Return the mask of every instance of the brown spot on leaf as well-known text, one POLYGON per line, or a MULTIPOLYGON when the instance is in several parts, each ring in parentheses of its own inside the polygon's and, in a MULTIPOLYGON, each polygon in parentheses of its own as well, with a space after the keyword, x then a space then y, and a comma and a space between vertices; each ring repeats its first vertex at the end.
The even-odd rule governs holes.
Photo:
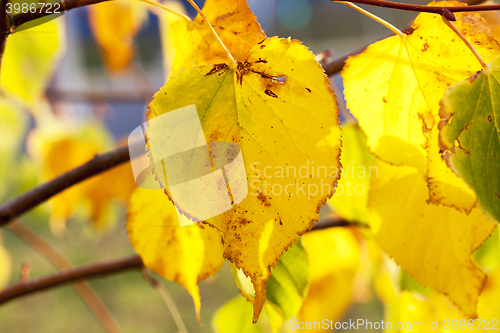
POLYGON ((263 44, 260 46, 260 49, 266 48, 264 47, 267 45, 263 44))
POLYGON ((427 51, 428 47, 428 44, 426 43, 424 43, 423 48, 421 51, 423 52, 427 51))
POLYGON ((264 194, 261 191, 257 197, 257 199, 259 199, 265 206, 269 206, 272 204, 268 201, 268 197, 264 194))
POLYGON ((488 115, 487 120, 490 122, 492 122, 492 118, 491 115, 488 115))
POLYGON ((275 93, 268 89, 266 89, 265 92, 267 95, 275 98, 279 98, 278 97, 275 93))
POLYGON ((205 76, 211 75, 226 68, 227 68, 227 64, 214 64, 213 67, 205 76))
POLYGON ((387 103, 387 101, 384 95, 382 98, 383 103, 387 103))
POLYGON ((311 89, 310 89, 306 87, 305 89, 309 92, 311 92, 311 89))
POLYGON ((267 60, 263 59, 262 60, 259 56, 259 60, 255 61, 255 63, 267 63, 267 60))

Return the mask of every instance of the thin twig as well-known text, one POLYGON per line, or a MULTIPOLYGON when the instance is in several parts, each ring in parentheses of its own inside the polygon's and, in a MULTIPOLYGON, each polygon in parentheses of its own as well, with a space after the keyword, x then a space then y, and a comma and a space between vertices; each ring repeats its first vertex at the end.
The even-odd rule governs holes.
POLYGON ((26 283, 19 283, 6 288, 0 292, 0 305, 9 301, 28 294, 45 290, 83 279, 88 279, 95 278, 118 273, 133 269, 140 269, 144 266, 141 258, 137 255, 133 255, 128 257, 106 262, 95 263, 80 267, 63 271, 44 277, 32 280, 26 283))
POLYGON ((369 225, 361 222, 347 220, 339 217, 334 216, 327 218, 323 219, 320 223, 314 225, 311 231, 323 230, 324 229, 339 227, 353 227, 366 228, 370 228, 369 225))
POLYGON ((187 329, 184 323, 181 315, 175 303, 168 292, 164 285, 153 277, 145 266, 142 270, 142 273, 146 281, 151 284, 151 286, 157 290, 166 304, 168 309, 171 314, 178 329, 182 333, 188 333, 187 329))
POLYGON ((487 67, 487 65, 483 58, 481 57, 477 51, 461 32, 455 27, 455 25, 443 16, 442 19, 445 24, 452 30, 454 31, 456 35, 460 38, 471 51, 477 59, 483 68, 487 67))
MULTIPOLYGON (((484 11, 489 11, 500 10, 500 4, 488 5, 478 5, 456 6, 435 6, 419 5, 402 3, 382 0, 355 0, 349 2, 355 3, 387 8, 410 11, 432 13, 442 15, 448 15, 444 12, 448 11, 451 12, 461 12, 484 11)), ((331 0, 335 2, 337 0, 331 0)))
POLYGON ((0 226, 4 225, 26 212, 66 189, 78 183, 130 160, 129 153, 129 147, 125 146, 110 152, 102 155, 98 155, 88 162, 59 176, 52 180, 38 186, 28 191, 0 206, 0 226))
MULTIPOLYGON (((32 230, 18 221, 6 227, 53 264, 58 270, 62 271, 66 269, 72 269, 73 267, 72 263, 63 255, 32 230)), ((122 331, 118 323, 106 306, 87 281, 83 280, 72 283, 79 295, 96 317, 106 332, 113 333, 121 333, 122 331)))
POLYGON ((232 63, 235 63, 235 60, 232 55, 223 42, 220 38, 219 36, 208 19, 204 14, 202 11, 193 0, 187 0, 196 10, 198 13, 203 19, 211 31, 214 36, 218 41, 225 51, 232 63))

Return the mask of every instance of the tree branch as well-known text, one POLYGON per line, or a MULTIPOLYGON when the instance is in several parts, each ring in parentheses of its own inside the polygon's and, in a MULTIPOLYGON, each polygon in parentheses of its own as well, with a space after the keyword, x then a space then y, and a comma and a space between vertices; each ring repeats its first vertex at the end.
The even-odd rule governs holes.
POLYGON ((80 280, 101 277, 107 275, 114 274, 128 270, 135 269, 142 269, 144 266, 141 258, 137 255, 132 255, 132 256, 121 259, 106 262, 96 263, 56 273, 52 275, 27 282, 26 283, 22 282, 8 287, 0 292, 0 305, 14 299, 31 293, 49 289, 68 283, 80 280))
POLYGON ((0 206, 0 226, 5 225, 17 217, 33 208, 66 189, 80 182, 125 162, 130 160, 129 153, 129 148, 126 146, 102 155, 98 155, 86 163, 28 191, 0 206))
MULTIPOLYGON (((58 269, 62 271, 73 268, 72 263, 63 255, 30 228, 18 221, 10 225, 7 228, 48 260, 58 269)), ((88 282, 84 280, 73 282, 73 286, 82 299, 87 305, 107 333, 123 333, 118 323, 104 303, 92 288, 88 282)))
MULTIPOLYGON (((460 12, 481 11, 485 11, 500 10, 500 4, 488 5, 479 5, 457 6, 436 6, 418 5, 395 2, 382 0, 354 0, 349 2, 360 4, 364 4, 374 6, 401 10, 432 13, 442 15, 447 15, 446 12, 460 12)), ((335 2, 337 0, 331 0, 335 2)))
MULTIPOLYGON (((54 15, 53 11, 53 7, 48 7, 44 6, 42 10, 38 10, 34 13, 29 12, 25 13, 21 13, 11 16, 10 20, 11 24, 11 28, 15 29, 21 25, 30 21, 51 15, 54 15)), ((65 12, 71 9, 82 7, 95 4, 109 0, 68 0, 59 2, 60 8, 65 12)))

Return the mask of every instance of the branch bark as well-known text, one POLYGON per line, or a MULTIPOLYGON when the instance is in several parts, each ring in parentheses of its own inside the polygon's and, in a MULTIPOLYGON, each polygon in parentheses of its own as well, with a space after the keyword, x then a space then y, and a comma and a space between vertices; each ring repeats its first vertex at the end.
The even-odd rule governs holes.
POLYGON ((0 305, 14 299, 28 294, 53 288, 64 284, 81 280, 100 277, 133 269, 142 269, 144 266, 141 258, 137 255, 133 255, 128 257, 111 261, 92 264, 64 271, 45 277, 33 280, 29 282, 22 282, 11 286, 5 289, 0 292, 0 305))
MULTIPOLYGON (((21 13, 14 15, 12 15, 10 20, 12 29, 15 29, 21 25, 30 21, 51 15, 54 15, 52 7, 44 7, 41 12, 37 10, 34 14, 29 12, 25 13, 21 13), (50 10, 49 14, 46 12, 50 10)), ((68 0, 58 2, 61 9, 65 12, 71 9, 82 7, 95 4, 109 0, 68 0)))

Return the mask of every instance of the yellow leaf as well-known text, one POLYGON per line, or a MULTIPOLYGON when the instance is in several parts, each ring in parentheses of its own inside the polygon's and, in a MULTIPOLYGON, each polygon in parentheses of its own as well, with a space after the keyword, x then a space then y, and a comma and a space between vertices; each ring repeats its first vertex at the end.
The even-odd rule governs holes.
MULTIPOLYGON (((307 233, 301 238, 308 255, 312 281, 310 285, 308 294, 297 317, 299 322, 321 322, 325 317, 329 320, 337 321, 347 308, 351 301, 353 283, 354 277, 358 269, 360 254, 359 244, 352 232, 348 229, 340 228, 332 228, 307 233)), ((306 331, 316 332, 323 331, 320 329, 306 331)))
POLYGON ((376 170, 373 166, 375 162, 375 158, 369 151, 366 145, 366 136, 356 123, 349 123, 342 126, 342 135, 343 147, 340 159, 342 166, 341 176, 336 189, 335 193, 329 201, 333 206, 334 210, 341 216, 346 219, 354 221, 367 223, 366 210, 367 200, 370 187, 370 177, 377 177, 376 170))
POLYGON ((224 262, 222 240, 219 232, 207 225, 195 224, 181 228, 177 216, 175 207, 164 194, 162 190, 153 190, 137 188, 131 196, 127 216, 127 230, 130 241, 136 251, 141 257, 145 265, 168 280, 179 282, 191 295, 195 305, 198 319, 201 323, 199 313, 201 303, 197 283, 219 271, 224 262))
MULTIPOLYGON (((249 51, 253 46, 267 37, 249 8, 246 0, 227 1, 223 0, 206 0, 202 10, 227 48, 231 53, 235 60, 243 62, 249 51)), ((202 18, 198 15, 193 21, 181 20, 175 21, 171 27, 174 33, 176 51, 174 63, 169 76, 173 76, 192 67, 211 64, 226 63, 230 61, 225 51, 215 37, 202 18)))
MULTIPOLYGON (((367 135, 369 148, 378 157, 384 161, 397 165, 407 165, 417 168, 421 175, 429 177, 430 201, 436 204, 440 203, 467 212, 475 205, 475 197, 462 180, 450 172, 440 157, 437 142, 437 125, 439 121, 439 103, 447 87, 465 79, 482 67, 472 53, 450 28, 443 23, 440 15, 423 13, 418 16, 413 24, 411 34, 391 37, 370 45, 363 53, 348 60, 342 72, 345 82, 347 104, 353 114, 358 118, 360 126, 367 135)), ((488 63, 500 53, 500 46, 490 34, 489 28, 480 16, 474 13, 457 13, 455 25, 466 37, 488 63)), ((455 1, 432 3, 430 5, 465 5, 455 1)))
POLYGON ((97 4, 89 7, 89 20, 92 31, 98 43, 102 49, 105 62, 109 69, 116 72, 127 68, 133 58, 134 52, 133 39, 138 32, 147 14, 146 9, 143 4, 138 1, 111 1, 97 4))
MULTIPOLYGON (((275 266, 279 257, 294 241, 317 221, 319 209, 332 194, 334 185, 338 179, 340 144, 340 131, 335 97, 320 65, 316 62, 312 53, 298 41, 274 37, 265 40, 251 48, 243 63, 225 65, 221 64, 195 67, 171 78, 153 98, 148 115, 149 121, 176 109, 195 104, 206 142, 230 142, 239 145, 244 160, 249 193, 241 203, 222 214, 207 221, 223 233, 225 242, 225 256, 250 277, 255 287, 254 320, 257 320, 265 299, 265 284, 270 274, 270 268, 275 266)), ((155 141, 161 143, 166 134, 163 127, 150 124, 146 132, 150 144, 155 141)), ((218 200, 210 197, 205 198, 206 193, 199 193, 199 197, 189 198, 193 200, 218 200)), ((158 179, 166 179, 165 174, 156 172, 158 179)), ((188 163, 193 169, 198 167, 198 163, 188 163)))
POLYGON ((65 49, 66 42, 64 33, 65 27, 63 18, 59 18, 35 27, 19 32, 14 33, 8 38, 2 64, 1 73, 1 86, 29 105, 31 110, 36 109, 38 103, 43 95, 45 87, 49 82, 54 71, 65 49))
POLYGON ((10 280, 11 275, 12 271, 12 260, 10 255, 8 251, 4 248, 0 238, 0 290, 7 286, 10 280))
POLYGON ((477 207, 468 215, 450 207, 428 204, 429 194, 425 180, 416 168, 405 166, 394 166, 378 160, 376 165, 379 169, 379 178, 372 178, 371 190, 368 201, 368 215, 375 238, 383 251, 393 258, 403 269, 414 277, 416 281, 446 295, 470 317, 475 317, 478 297, 484 283, 486 276, 471 258, 471 253, 480 246, 495 228, 495 223, 485 218, 477 207))
MULTIPOLYGON (((179 20, 183 20, 183 18, 170 12, 166 12, 159 16, 159 29, 162 46, 162 50, 163 62, 165 77, 169 77, 169 73, 171 72, 175 57, 176 52, 175 47, 175 42, 178 35, 182 34, 173 27, 172 28, 173 23, 179 20)), ((182 2, 178 0, 168 0, 162 2, 163 5, 176 12, 186 15, 186 10, 182 2)))

